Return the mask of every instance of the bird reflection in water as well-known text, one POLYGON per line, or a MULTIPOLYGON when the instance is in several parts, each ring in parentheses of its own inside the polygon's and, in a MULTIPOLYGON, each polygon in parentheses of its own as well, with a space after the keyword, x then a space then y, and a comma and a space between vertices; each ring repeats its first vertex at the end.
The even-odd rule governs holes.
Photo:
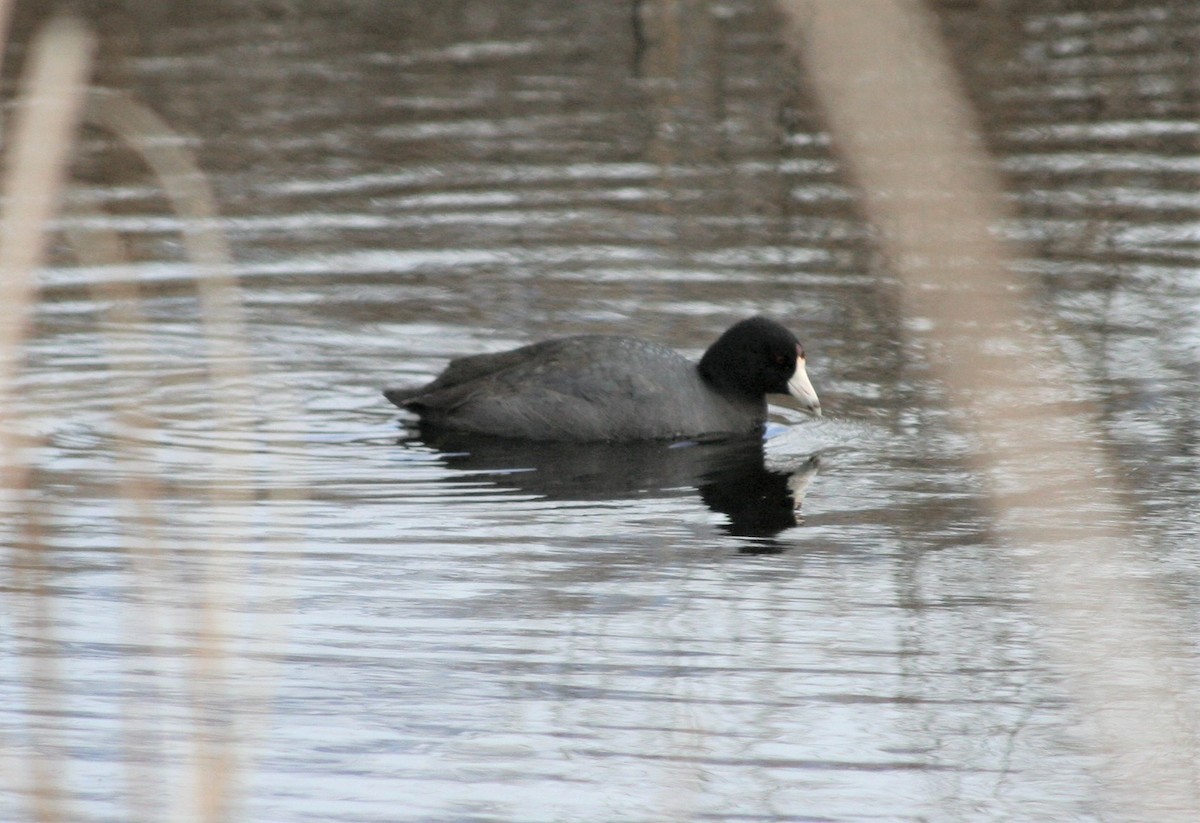
POLYGON ((755 437, 713 442, 650 442, 586 444, 530 441, 469 434, 422 426, 400 443, 419 443, 436 450, 449 468, 484 476, 497 485, 550 500, 609 500, 677 497, 698 492, 702 501, 712 510, 727 517, 721 530, 741 540, 739 552, 759 554, 783 552, 787 547, 774 539, 781 533, 800 524, 799 510, 807 489, 820 468, 818 454, 782 463, 775 461, 767 468, 763 439, 755 437))

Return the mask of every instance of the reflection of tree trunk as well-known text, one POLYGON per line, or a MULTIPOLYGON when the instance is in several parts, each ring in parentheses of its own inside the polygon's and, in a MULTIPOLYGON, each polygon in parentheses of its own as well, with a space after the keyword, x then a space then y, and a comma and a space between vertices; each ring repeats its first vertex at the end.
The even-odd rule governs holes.
POLYGON ((689 217, 722 209, 723 191, 712 190, 700 201, 691 196, 696 186, 695 174, 711 174, 722 136, 719 112, 719 65, 721 56, 715 42, 714 27, 707 0, 651 0, 634 4, 639 26, 634 29, 639 45, 638 77, 647 93, 650 128, 646 156, 660 169, 657 184, 666 196, 656 201, 655 208, 665 216, 676 218, 673 228, 674 248, 692 248, 705 246, 706 231, 689 217))

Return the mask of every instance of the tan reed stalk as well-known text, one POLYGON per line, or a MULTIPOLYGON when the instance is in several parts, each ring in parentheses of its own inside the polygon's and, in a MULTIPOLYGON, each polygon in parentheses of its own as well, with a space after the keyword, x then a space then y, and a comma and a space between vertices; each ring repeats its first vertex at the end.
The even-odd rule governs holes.
MULTIPOLYGON (((4 222, 0 236, 0 424, 0 450, 5 488, 22 497, 28 496, 29 469, 20 452, 13 388, 36 291, 32 274, 44 258, 47 221, 52 218, 64 179, 71 138, 77 123, 91 38, 79 23, 57 20, 35 41, 15 133, 7 157, 4 222)), ((88 122, 111 131, 140 154, 157 175, 182 222, 186 250, 196 266, 213 388, 213 419, 224 432, 235 430, 238 410, 248 409, 249 368, 243 347, 241 309, 225 243, 217 225, 215 199, 195 163, 159 118, 124 94, 92 92, 87 108, 88 122)), ((206 573, 189 681, 196 713, 194 788, 189 817, 206 822, 228 818, 236 763, 234 724, 230 723, 232 690, 220 621, 227 604, 221 587, 233 573, 226 567, 224 581, 206 573)), ((162 557, 153 557, 159 529, 153 506, 159 490, 152 471, 138 470, 134 444, 151 423, 130 395, 115 401, 119 452, 124 470, 118 471, 119 497, 132 507, 127 545, 151 547, 145 559, 132 552, 142 582, 157 577, 144 572, 151 564, 161 570, 162 557)), ((53 600, 39 571, 38 512, 27 506, 21 514, 29 560, 12 566, 30 570, 29 595, 34 647, 26 657, 32 668, 28 678, 34 702, 51 701, 59 682, 49 647, 53 600)), ((62 798, 64 777, 51 747, 40 745, 43 755, 30 764, 34 784, 28 793, 36 820, 67 820, 62 798)), ((217 465, 209 495, 214 506, 249 503, 249 484, 242 458, 235 450, 213 449, 217 465)), ((109 306, 107 325, 119 329, 133 329, 141 322, 132 278, 116 278, 102 286, 102 302, 109 306)), ((124 258, 119 239, 109 230, 67 231, 80 256, 94 263, 117 264, 124 258)), ((155 813, 142 776, 129 772, 131 811, 138 819, 151 819, 155 813)), ((139 737, 126 707, 127 739, 139 737)), ((121 358, 121 344, 112 338, 109 358, 121 358)))
MULTIPOLYGON (((162 486, 143 447, 154 424, 138 402, 149 387, 151 376, 146 372, 123 384, 110 380, 105 381, 113 400, 116 498, 124 505, 122 546, 130 560, 133 575, 125 618, 128 636, 144 645, 157 646, 163 642, 166 620, 156 589, 167 585, 166 558, 161 550, 163 533, 154 502, 162 498, 162 486)), ((117 276, 100 278, 89 287, 97 303, 103 307, 102 325, 107 361, 114 364, 134 362, 137 345, 130 332, 145 325, 145 318, 139 310, 139 292, 121 238, 103 223, 101 212, 68 205, 69 216, 91 220, 86 230, 69 220, 62 231, 80 264, 118 270, 117 276)), ((157 746, 141 691, 125 688, 121 710, 125 741, 123 749, 129 821, 162 820, 164 815, 162 781, 149 776, 154 764, 163 762, 161 746, 157 746)), ((155 662, 150 663, 151 679, 161 675, 155 662)))
MULTIPOLYGON (((94 41, 83 25, 73 18, 57 18, 42 28, 34 38, 23 74, 13 133, 4 157, 3 209, 0 213, 0 492, 13 502, 12 512, 20 519, 22 544, 9 567, 26 579, 14 581, 13 590, 28 600, 31 645, 21 656, 30 668, 27 677, 33 713, 40 717, 52 716, 48 710, 59 682, 51 647, 52 599, 46 591, 38 513, 30 502, 29 469, 18 433, 20 418, 15 386, 36 292, 33 276, 44 257, 46 246, 45 226, 55 211, 65 178, 70 148, 79 119, 94 41)), ((61 761, 56 751, 43 740, 34 743, 40 753, 28 764, 33 784, 28 791, 32 814, 38 821, 57 821, 67 819, 61 792, 61 761)), ((0 14, 7 21, 7 4, 0 14)))
MULTIPOLYGON (((238 411, 251 408, 248 358, 245 351, 242 309, 225 238, 219 228, 216 201, 205 177, 164 121, 125 93, 94 91, 89 100, 87 122, 112 132, 143 159, 156 176, 181 222, 186 254, 197 269, 196 279, 209 351, 207 359, 212 387, 212 418, 218 431, 233 432, 238 426, 238 411)), ((228 613, 229 599, 227 591, 230 578, 245 579, 226 562, 219 577, 210 570, 202 578, 203 591, 198 600, 200 621, 193 653, 194 675, 190 681, 196 721, 196 759, 193 815, 200 821, 226 820, 233 795, 238 752, 235 713, 225 703, 234 697, 222 619, 228 613)), ((244 453, 218 447, 211 450, 216 469, 209 496, 214 508, 236 504, 249 506, 251 481, 244 453)), ((210 547, 210 561, 223 556, 215 545, 210 547)))
POLYGON ((904 311, 931 318, 934 363, 956 407, 964 411, 977 440, 977 469, 991 482, 991 503, 1000 529, 1034 585, 1053 643, 1088 719, 1087 730, 1102 761, 1110 808, 1128 820, 1200 820, 1200 746, 1194 673, 1176 670, 1187 656, 1178 641, 1186 631, 1150 582, 1154 573, 1136 550, 1133 526, 1110 479, 1119 476, 1095 444, 1101 441, 1095 410, 1076 400, 1071 374, 1021 280, 1012 273, 1010 253, 993 233, 1006 212, 1000 204, 1000 187, 981 148, 976 124, 928 10, 917 0, 779 0, 831 132, 899 283, 904 311))
MULTIPOLYGON (((45 256, 46 241, 45 226, 54 214, 66 176, 69 151, 82 106, 84 86, 93 48, 92 36, 74 18, 60 18, 50 22, 35 38, 26 70, 11 142, 5 154, 3 209, 0 213, 0 414, 13 415, 13 388, 31 315, 30 308, 36 291, 33 274, 45 256)), ((0 427, 0 454, 4 455, 5 488, 23 487, 21 461, 16 458, 14 426, 0 427)))
POLYGON ((0 0, 0 65, 3 65, 8 36, 8 30, 12 15, 14 4, 11 0, 0 0))
MULTIPOLYGON (((197 280, 210 350, 215 409, 212 416, 231 433, 238 422, 234 411, 248 408, 248 361, 244 353, 238 296, 211 192, 180 139, 152 112, 126 94, 93 90, 85 117, 87 124, 111 131, 139 154, 158 175, 182 224, 189 251, 198 267, 197 280)), ((271 689, 240 687, 236 693, 239 709, 222 703, 235 697, 225 641, 219 622, 230 601, 223 590, 229 578, 244 579, 243 568, 228 563, 227 555, 211 552, 213 562, 222 558, 221 581, 208 572, 199 604, 201 623, 193 649, 194 676, 189 679, 196 718, 194 789, 190 811, 177 810, 178 815, 202 821, 228 818, 240 746, 251 724, 264 722, 271 689)), ((137 581, 140 636, 147 637, 146 628, 166 624, 149 585, 165 585, 167 559, 157 547, 160 528, 154 505, 162 492, 151 462, 140 452, 155 422, 138 406, 139 385, 110 386, 115 409, 118 494, 132 509, 126 520, 127 545, 137 581)), ((122 243, 97 212, 74 207, 74 216, 92 218, 83 226, 70 220, 63 231, 81 263, 119 269, 91 287, 99 303, 106 306, 102 326, 109 361, 127 363, 135 347, 125 336, 146 323, 140 311, 135 272, 119 270, 126 261, 122 243)), ((160 819, 162 798, 151 793, 145 771, 152 739, 133 704, 123 711, 126 730, 130 811, 136 819, 160 819)), ((249 504, 250 479, 245 466, 218 458, 215 484, 209 494, 213 504, 249 504)), ((297 488, 275 485, 268 496, 276 503, 297 498, 297 488)), ((268 528, 272 542, 286 540, 286 532, 274 521, 268 528)), ((136 385, 153 380, 149 363, 134 376, 136 385)), ((275 620, 272 631, 261 628, 263 639, 278 636, 283 623, 275 620)))

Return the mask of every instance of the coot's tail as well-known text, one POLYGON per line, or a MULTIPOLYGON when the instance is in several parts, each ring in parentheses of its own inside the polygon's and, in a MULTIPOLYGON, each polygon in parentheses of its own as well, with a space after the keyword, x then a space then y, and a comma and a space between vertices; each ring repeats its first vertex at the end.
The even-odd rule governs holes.
POLYGON ((397 406, 403 408, 407 408, 410 401, 418 397, 424 393, 425 386, 419 387, 411 387, 389 388, 383 390, 383 396, 397 406))

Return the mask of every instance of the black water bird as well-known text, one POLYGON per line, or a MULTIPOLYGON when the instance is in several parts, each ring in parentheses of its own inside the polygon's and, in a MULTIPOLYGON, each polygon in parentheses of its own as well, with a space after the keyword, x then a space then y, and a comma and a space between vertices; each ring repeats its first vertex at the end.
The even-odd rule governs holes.
POLYGON ((761 433, 767 414, 766 394, 791 394, 805 411, 820 416, 820 403, 808 377, 803 347, 792 333, 775 321, 759 315, 733 324, 708 349, 696 364, 673 350, 651 341, 626 336, 584 335, 549 340, 498 353, 467 356, 453 360, 435 380, 418 388, 390 388, 383 392, 390 401, 419 415, 423 425, 452 430, 541 441, 612 442, 665 439, 720 439, 761 433))

